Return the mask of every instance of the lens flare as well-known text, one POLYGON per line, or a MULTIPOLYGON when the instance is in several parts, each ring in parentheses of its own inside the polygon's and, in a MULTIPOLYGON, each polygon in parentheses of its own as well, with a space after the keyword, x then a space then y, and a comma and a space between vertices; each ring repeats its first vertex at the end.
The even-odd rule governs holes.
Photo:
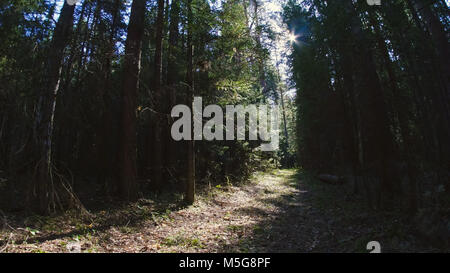
POLYGON ((292 43, 298 42, 297 41, 298 35, 295 35, 295 33, 291 32, 288 34, 288 40, 292 43))

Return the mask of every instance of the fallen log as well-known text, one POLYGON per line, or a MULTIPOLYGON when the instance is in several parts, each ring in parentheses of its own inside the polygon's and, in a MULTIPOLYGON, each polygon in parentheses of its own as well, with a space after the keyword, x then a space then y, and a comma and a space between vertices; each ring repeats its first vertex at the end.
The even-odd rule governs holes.
POLYGON ((336 176, 334 175, 325 174, 321 174, 317 176, 318 179, 323 182, 328 184, 335 185, 341 185, 345 183, 345 181, 343 177, 336 176))

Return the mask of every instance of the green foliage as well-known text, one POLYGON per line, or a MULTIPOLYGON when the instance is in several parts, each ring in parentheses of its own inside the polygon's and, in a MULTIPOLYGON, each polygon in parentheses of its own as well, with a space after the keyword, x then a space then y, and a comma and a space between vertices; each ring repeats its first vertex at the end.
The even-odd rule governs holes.
POLYGON ((198 238, 187 238, 180 234, 177 235, 173 237, 168 237, 164 239, 163 244, 170 247, 175 246, 181 246, 198 248, 202 248, 204 247, 203 245, 198 238))
MULTIPOLYGON (((124 52, 130 14, 127 4, 122 1, 81 1, 75 8, 70 38, 65 46, 60 71, 54 116, 51 123, 51 166, 59 176, 69 178, 71 186, 87 200, 95 200, 99 195, 109 198, 117 192, 118 186, 116 182, 120 141, 124 78, 124 52)), ((34 172, 41 153, 36 135, 36 122, 42 109, 38 109, 39 101, 50 93, 46 88, 46 64, 51 56, 50 48, 62 1, 20 0, 10 4, 3 2, 0 6, 0 83, 0 161, 2 193, 16 200, 25 200, 31 182, 35 181, 34 172)), ((241 1, 226 1, 219 5, 213 1, 192 0, 192 35, 194 47, 194 94, 204 98, 204 104, 216 104, 223 106, 233 104, 255 104, 278 100, 280 80, 270 59, 268 45, 275 36, 266 23, 250 12, 251 7, 241 1)), ((153 128, 148 128, 155 117, 148 109, 158 109, 156 104, 165 103, 164 112, 169 112, 170 106, 186 103, 187 52, 186 48, 188 16, 187 1, 180 1, 175 9, 172 1, 165 8, 163 42, 162 78, 164 99, 160 102, 156 98, 153 90, 156 42, 155 31, 158 8, 156 2, 148 1, 144 24, 139 87, 137 94, 137 170, 141 192, 151 188, 152 160, 151 140, 153 128), (176 25, 176 41, 170 41, 170 25, 173 18, 179 19, 176 25), (169 66, 176 82, 168 86, 169 66)), ((261 143, 242 141, 222 141, 197 143, 197 182, 208 184, 210 180, 218 184, 245 181, 254 171, 276 166, 280 158, 291 156, 290 148, 284 144, 282 154, 264 154, 255 150, 261 143)), ((184 188, 186 146, 166 140, 176 153, 174 163, 163 162, 167 189, 178 191, 184 188)), ((0 198, 7 204, 9 198, 0 198)), ((61 205, 69 207, 64 200, 61 205)))

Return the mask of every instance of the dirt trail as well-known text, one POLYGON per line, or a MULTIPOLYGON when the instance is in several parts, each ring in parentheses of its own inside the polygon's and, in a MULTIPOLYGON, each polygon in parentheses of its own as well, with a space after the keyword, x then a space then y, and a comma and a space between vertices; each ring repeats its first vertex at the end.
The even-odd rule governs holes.
MULTIPOLYGON (((403 226, 398 220, 386 220, 386 215, 367 214, 364 207, 355 200, 348 200, 344 187, 331 187, 300 176, 295 170, 276 170, 271 173, 257 174, 248 184, 239 187, 231 186, 211 188, 209 193, 200 197, 194 206, 156 212, 152 206, 145 203, 136 204, 119 213, 122 220, 115 224, 111 224, 111 220, 104 220, 109 225, 100 225, 98 220, 104 212, 97 213, 97 219, 88 224, 84 222, 67 224, 53 220, 41 221, 40 228, 15 228, 13 233, 4 228, 0 234, 3 242, 0 246, 0 251, 11 252, 356 252, 367 252, 366 247, 367 242, 378 239, 386 251, 421 251, 409 242, 414 240, 397 229, 403 226), (61 227, 59 231, 55 231, 55 226, 61 227), (128 215, 140 215, 132 218, 128 215)), ((422 251, 433 251, 428 249, 422 251)))

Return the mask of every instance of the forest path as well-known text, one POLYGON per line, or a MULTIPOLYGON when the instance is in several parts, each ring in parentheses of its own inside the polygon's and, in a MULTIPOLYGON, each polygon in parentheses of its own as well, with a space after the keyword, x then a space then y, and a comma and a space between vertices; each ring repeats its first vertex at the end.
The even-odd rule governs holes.
POLYGON ((294 252, 311 250, 315 243, 315 234, 307 215, 311 206, 302 203, 302 199, 309 193, 300 189, 296 170, 276 170, 269 173, 256 173, 249 183, 239 186, 219 186, 208 189, 206 194, 200 195, 194 205, 186 208, 172 208, 166 206, 158 211, 149 203, 129 205, 126 210, 113 212, 103 211, 97 212, 94 220, 75 220, 67 214, 63 219, 45 218, 26 220, 22 227, 17 227, 8 235, 7 229, 0 233, 4 243, 0 250, 7 252, 159 252, 252 252, 285 251, 294 252), (138 221, 132 217, 124 217, 131 214, 143 215, 138 221), (112 214, 120 214, 117 218, 112 214), (119 217, 126 220, 118 221, 119 217))
POLYGON ((173 202, 156 207, 161 201, 142 200, 138 203, 125 205, 123 209, 95 212, 89 221, 81 220, 66 214, 62 219, 48 218, 41 218, 25 228, 15 228, 13 233, 0 229, 0 251, 11 252, 245 252, 368 252, 365 248, 368 241, 381 240, 384 247, 389 248, 389 244, 385 243, 387 233, 389 241, 396 241, 395 249, 405 251, 411 250, 410 245, 399 245, 402 232, 397 229, 403 226, 396 220, 386 221, 385 216, 369 215, 363 205, 349 200, 343 187, 335 187, 321 183, 304 173, 293 170, 275 170, 269 173, 257 173, 249 183, 239 186, 219 186, 208 189, 205 194, 200 194, 195 205, 186 208, 173 206, 173 202))
POLYGON ((109 241, 101 246, 100 251, 167 252, 302 252, 315 250, 321 230, 315 226, 319 221, 318 214, 310 202, 310 193, 306 186, 300 181, 296 170, 276 170, 269 173, 258 173, 248 184, 241 186, 216 187, 209 190, 207 195, 200 197, 194 206, 168 213, 158 222, 152 221, 143 225, 138 232, 125 233, 115 229, 109 229, 109 241))

